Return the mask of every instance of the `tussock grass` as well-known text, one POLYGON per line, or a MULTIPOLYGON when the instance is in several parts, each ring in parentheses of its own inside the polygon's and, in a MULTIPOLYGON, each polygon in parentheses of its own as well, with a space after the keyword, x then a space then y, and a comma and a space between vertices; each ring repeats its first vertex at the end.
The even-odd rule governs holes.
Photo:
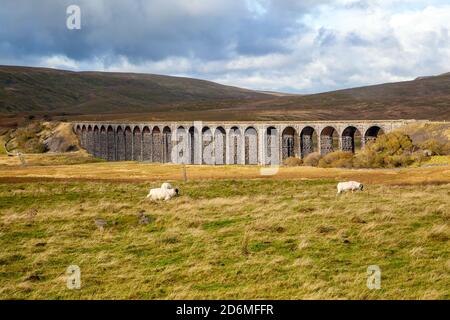
MULTIPOLYGON (((448 299, 450 286, 448 221, 450 204, 450 184, 411 185, 389 186, 378 184, 367 185, 367 191, 335 197, 335 180, 327 177, 313 180, 289 179, 228 179, 208 179, 184 182, 172 181, 181 191, 181 196, 169 202, 148 202, 144 200, 148 188, 160 183, 154 180, 147 182, 78 181, 72 180, 39 182, 33 181, 0 184, 0 298, 5 299, 117 299, 204 299, 208 298, 241 299, 448 299), (73 263, 81 267, 82 290, 67 290, 65 283, 65 269, 73 263), (382 289, 374 292, 366 288, 366 268, 374 263, 382 269, 382 289), (138 213, 142 211, 151 218, 148 224, 140 224, 138 213), (104 219, 107 223, 102 232, 95 224, 95 219, 104 219)), ((99 163, 94 165, 101 171, 110 166, 99 163)), ((239 172, 238 168, 228 168, 223 171, 239 172)), ((125 164, 123 168, 135 168, 134 164, 125 164)), ((170 172, 176 167, 164 166, 170 172)))
POLYGON ((3 136, 0 136, 0 155, 6 155, 7 151, 6 153, 5 145, 5 141, 3 136))

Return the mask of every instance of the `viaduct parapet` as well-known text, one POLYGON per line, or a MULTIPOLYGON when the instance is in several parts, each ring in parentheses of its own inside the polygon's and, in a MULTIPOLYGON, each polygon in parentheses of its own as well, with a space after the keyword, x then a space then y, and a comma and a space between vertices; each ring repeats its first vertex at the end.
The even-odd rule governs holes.
POLYGON ((215 165, 232 164, 277 165, 289 157, 304 157, 313 152, 319 152, 323 155, 338 150, 353 152, 369 141, 377 138, 380 134, 389 132, 415 120, 399 120, 381 121, 328 121, 286 122, 161 122, 126 123, 96 122, 81 122, 73 123, 73 128, 79 139, 82 147, 95 156, 110 161, 129 161, 127 160, 168 163, 203 164, 215 165))

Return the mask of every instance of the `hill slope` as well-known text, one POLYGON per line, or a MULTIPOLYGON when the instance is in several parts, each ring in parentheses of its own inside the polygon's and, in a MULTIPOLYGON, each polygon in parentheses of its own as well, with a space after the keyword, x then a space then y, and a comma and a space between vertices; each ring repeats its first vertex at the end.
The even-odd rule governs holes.
POLYGON ((92 72, 75 72, 41 68, 0 66, 0 112, 46 112, 53 111, 75 113, 133 112, 154 111, 177 103, 196 102, 215 102, 236 99, 242 100, 267 98, 269 95, 245 89, 222 85, 207 81, 187 78, 145 74, 92 72))
POLYGON ((439 120, 450 120, 450 73, 442 75, 422 78, 411 81, 370 86, 304 96, 294 96, 280 97, 275 101, 255 103, 251 106, 268 117, 272 117, 276 114, 288 116, 295 119, 310 118, 314 115, 315 119, 395 119, 404 118, 439 120))
POLYGON ((63 114, 63 119, 130 120, 316 120, 365 119, 413 119, 450 120, 450 73, 429 77, 422 77, 412 81, 384 84, 310 95, 287 95, 247 90, 195 79, 143 74, 88 72, 74 72, 40 68, 10 67, 0 67, 0 113, 38 113, 63 114))

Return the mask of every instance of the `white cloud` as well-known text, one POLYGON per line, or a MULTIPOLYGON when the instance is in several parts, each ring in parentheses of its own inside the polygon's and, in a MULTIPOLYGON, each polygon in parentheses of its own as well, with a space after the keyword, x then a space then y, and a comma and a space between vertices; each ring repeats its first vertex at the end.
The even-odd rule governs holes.
POLYGON ((76 69, 79 67, 77 62, 76 61, 65 56, 57 55, 52 55, 54 56, 44 57, 39 63, 40 66, 45 66, 50 68, 65 69, 76 69))
POLYGON ((288 88, 293 91, 310 92, 389 82, 404 81, 423 75, 437 74, 450 71, 450 6, 429 6, 396 12, 391 11, 391 7, 383 7, 383 1, 378 1, 376 6, 369 6, 369 8, 344 8, 337 6, 323 6, 317 15, 310 15, 304 20, 310 28, 308 33, 293 37, 287 41, 292 51, 275 59, 269 56, 256 58, 254 63, 246 63, 251 71, 257 61, 269 60, 266 66, 279 62, 272 68, 261 68, 253 72, 230 75, 218 79, 230 84, 237 78, 240 84, 252 87, 257 83, 264 86, 260 89, 277 90, 288 88), (253 75, 257 75, 258 82, 253 75))

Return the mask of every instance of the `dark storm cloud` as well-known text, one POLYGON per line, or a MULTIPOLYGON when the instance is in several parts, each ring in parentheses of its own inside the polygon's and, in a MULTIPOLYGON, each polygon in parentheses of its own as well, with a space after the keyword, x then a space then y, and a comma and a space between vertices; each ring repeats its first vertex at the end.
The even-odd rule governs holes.
POLYGON ((0 54, 4 57, 12 56, 16 58, 35 56, 63 55, 75 60, 86 60, 101 56, 114 60, 118 56, 125 56, 131 63, 138 63, 148 60, 159 60, 170 56, 193 57, 208 60, 221 59, 234 54, 250 54, 255 55, 285 51, 282 40, 303 27, 295 21, 318 1, 255 1, 237 1, 223 0, 219 1, 141 0, 128 1, 112 0, 58 0, 2 0, 0 11, 0 18, 2 25, 0 31, 0 54), (80 6, 82 15, 82 30, 67 30, 66 25, 66 7, 72 4, 80 6))

